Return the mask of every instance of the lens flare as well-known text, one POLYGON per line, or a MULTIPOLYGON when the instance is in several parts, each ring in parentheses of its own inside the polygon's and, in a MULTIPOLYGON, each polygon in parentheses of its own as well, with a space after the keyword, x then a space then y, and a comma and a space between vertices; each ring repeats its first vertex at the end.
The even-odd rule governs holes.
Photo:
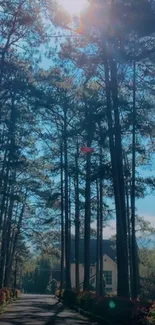
POLYGON ((85 9, 86 9, 86 8, 88 4, 87 0, 58 0, 59 5, 64 9, 70 14, 72 15, 79 14, 85 9))
POLYGON ((116 304, 115 306, 115 302, 111 300, 109 303, 109 307, 112 309, 115 308, 116 304))

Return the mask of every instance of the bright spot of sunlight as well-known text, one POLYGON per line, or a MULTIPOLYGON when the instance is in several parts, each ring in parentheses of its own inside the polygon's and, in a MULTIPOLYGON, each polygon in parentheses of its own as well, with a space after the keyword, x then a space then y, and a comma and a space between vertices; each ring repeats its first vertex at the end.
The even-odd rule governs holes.
POLYGON ((82 12, 85 8, 86 10, 86 8, 88 4, 87 0, 58 0, 58 3, 67 11, 68 11, 69 14, 73 15, 80 14, 80 12, 82 12))

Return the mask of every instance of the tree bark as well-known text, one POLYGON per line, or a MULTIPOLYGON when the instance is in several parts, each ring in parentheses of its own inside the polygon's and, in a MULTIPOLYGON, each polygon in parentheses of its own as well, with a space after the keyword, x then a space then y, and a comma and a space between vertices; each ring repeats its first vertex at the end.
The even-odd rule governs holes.
POLYGON ((129 288, 128 265, 128 256, 127 233, 127 226, 125 196, 124 170, 123 161, 122 147, 121 130, 119 114, 118 105, 118 96, 117 73, 117 64, 115 60, 111 60, 110 64, 111 68, 111 82, 112 92, 113 106, 115 125, 114 129, 115 133, 115 147, 117 167, 118 179, 119 196, 120 214, 119 213, 120 218, 117 223, 117 235, 119 255, 120 265, 119 273, 120 273, 118 284, 118 294, 121 295, 125 293, 125 296, 129 297, 129 288), (123 242, 123 250, 122 247, 122 240, 123 242))
MULTIPOLYGON (((10 272, 9 268, 10 254, 10 250, 11 234, 12 217, 14 201, 11 198, 10 203, 8 214, 8 217, 6 231, 6 251, 5 253, 6 257, 5 268, 4 283, 4 287, 7 287, 8 285, 7 281, 8 275, 7 277, 9 270, 10 272)), ((11 193, 13 194, 13 188, 11 193)))
POLYGON ((139 273, 137 267, 138 269, 138 263, 137 259, 138 251, 136 254, 137 247, 136 242, 135 221, 135 181, 136 161, 136 63, 134 59, 133 68, 133 116, 132 120, 133 124, 132 137, 132 172, 131 193, 131 221, 132 237, 131 241, 132 243, 131 247, 132 251, 132 299, 137 298, 138 294, 138 275, 139 273))
POLYGON ((64 196, 63 179, 63 144, 61 140, 60 149, 60 157, 61 175, 61 271, 60 288, 60 293, 63 290, 64 286, 64 252, 65 248, 64 237, 64 196))
POLYGON ((100 201, 99 193, 99 189, 98 178, 96 181, 97 203, 97 233, 96 250, 96 294, 99 295, 99 268, 100 252, 100 204, 99 199, 100 201))
POLYGON ((69 255, 70 249, 70 235, 69 226, 70 228, 69 219, 69 198, 68 191, 69 187, 68 180, 69 175, 68 174, 68 154, 67 135, 67 107, 65 107, 64 110, 64 172, 65 186, 64 191, 65 189, 65 269, 66 281, 65 286, 66 284, 66 289, 71 289, 71 283, 70 264, 70 253, 69 255))
POLYGON ((115 201, 116 211, 116 223, 117 235, 116 239, 117 257, 118 280, 118 284, 117 291, 118 296, 129 297, 128 269, 127 241, 126 213, 125 204, 125 192, 123 193, 124 188, 123 169, 121 158, 122 158, 121 137, 118 111, 117 80, 116 70, 114 66, 114 61, 111 69, 110 69, 108 61, 104 63, 105 71, 105 84, 106 88, 107 110, 106 109, 109 133, 110 155, 111 153, 112 170, 113 184, 115 201), (112 98, 115 116, 115 120, 113 123, 112 112, 112 98), (113 87, 110 81, 110 70, 112 79, 113 87), (123 189, 120 187, 123 186, 123 189))
POLYGON ((9 264, 7 270, 6 280, 5 280, 7 284, 8 287, 10 284, 10 280, 11 276, 12 268, 13 263, 16 250, 17 242, 19 237, 22 221, 25 208, 25 203, 27 195, 26 193, 25 195, 25 200, 21 208, 21 210, 18 222, 17 229, 16 233, 15 234, 13 242, 11 242, 12 246, 13 247, 10 247, 9 264))
POLYGON ((18 262, 18 257, 16 257, 15 260, 15 264, 14 277, 14 295, 15 297, 15 292, 17 284, 17 276, 18 262))
MULTIPOLYGON (((100 282, 99 280, 100 286, 100 296, 103 296, 104 294, 104 289, 103 272, 103 182, 101 178, 100 177, 99 186, 99 194, 100 210, 99 223, 100 221, 99 227, 100 247, 100 282)), ((100 169, 102 165, 102 148, 100 144, 100 169)))
MULTIPOLYGON (((89 290, 90 284, 89 286, 90 274, 90 231, 91 211, 91 202, 90 204, 91 196, 90 183, 91 163, 91 154, 89 153, 87 153, 86 162, 86 176, 85 195, 85 212, 84 231, 84 280, 83 289, 85 290, 89 290)), ((88 147, 90 147, 92 142, 88 141, 87 144, 88 147)))
POLYGON ((80 205, 79 198, 79 169, 78 162, 79 148, 78 139, 77 142, 77 146, 75 158, 75 270, 76 288, 76 292, 78 292, 80 291, 79 274, 79 248, 80 230, 80 216, 79 203, 80 205))

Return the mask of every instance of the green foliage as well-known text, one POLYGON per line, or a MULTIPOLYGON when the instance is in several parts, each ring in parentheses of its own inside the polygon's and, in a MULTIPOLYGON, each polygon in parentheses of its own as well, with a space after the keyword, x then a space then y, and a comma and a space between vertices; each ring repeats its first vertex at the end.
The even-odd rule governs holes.
POLYGON ((154 325, 155 323, 155 304, 154 302, 149 311, 148 317, 149 323, 150 325, 154 325))
POLYGON ((96 297, 95 293, 91 292, 84 292, 86 291, 79 293, 77 297, 77 303, 79 306, 81 308, 85 310, 91 311, 90 310, 94 311, 93 310, 92 308, 93 308, 96 301, 96 297))
POLYGON ((41 256, 41 258, 37 259, 35 265, 32 267, 35 269, 28 270, 25 272, 22 282, 23 280, 23 287, 26 292, 31 293, 42 294, 46 292, 47 287, 49 283, 51 272, 51 263, 49 259, 45 256, 41 256))
POLYGON ((144 248, 140 250, 140 268, 141 286, 141 296, 146 299, 154 299, 155 295, 155 250, 153 249, 144 248))

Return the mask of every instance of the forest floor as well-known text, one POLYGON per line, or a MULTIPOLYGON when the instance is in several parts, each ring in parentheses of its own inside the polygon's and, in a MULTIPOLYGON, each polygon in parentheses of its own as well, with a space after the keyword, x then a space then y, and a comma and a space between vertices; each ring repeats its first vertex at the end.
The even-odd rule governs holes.
POLYGON ((24 294, 18 300, 8 307, 7 311, 4 314, 0 315, 0 325, 59 325, 88 325, 91 323, 85 318, 75 312, 69 310, 63 307, 63 305, 59 303, 56 299, 49 295, 32 295, 24 294))

